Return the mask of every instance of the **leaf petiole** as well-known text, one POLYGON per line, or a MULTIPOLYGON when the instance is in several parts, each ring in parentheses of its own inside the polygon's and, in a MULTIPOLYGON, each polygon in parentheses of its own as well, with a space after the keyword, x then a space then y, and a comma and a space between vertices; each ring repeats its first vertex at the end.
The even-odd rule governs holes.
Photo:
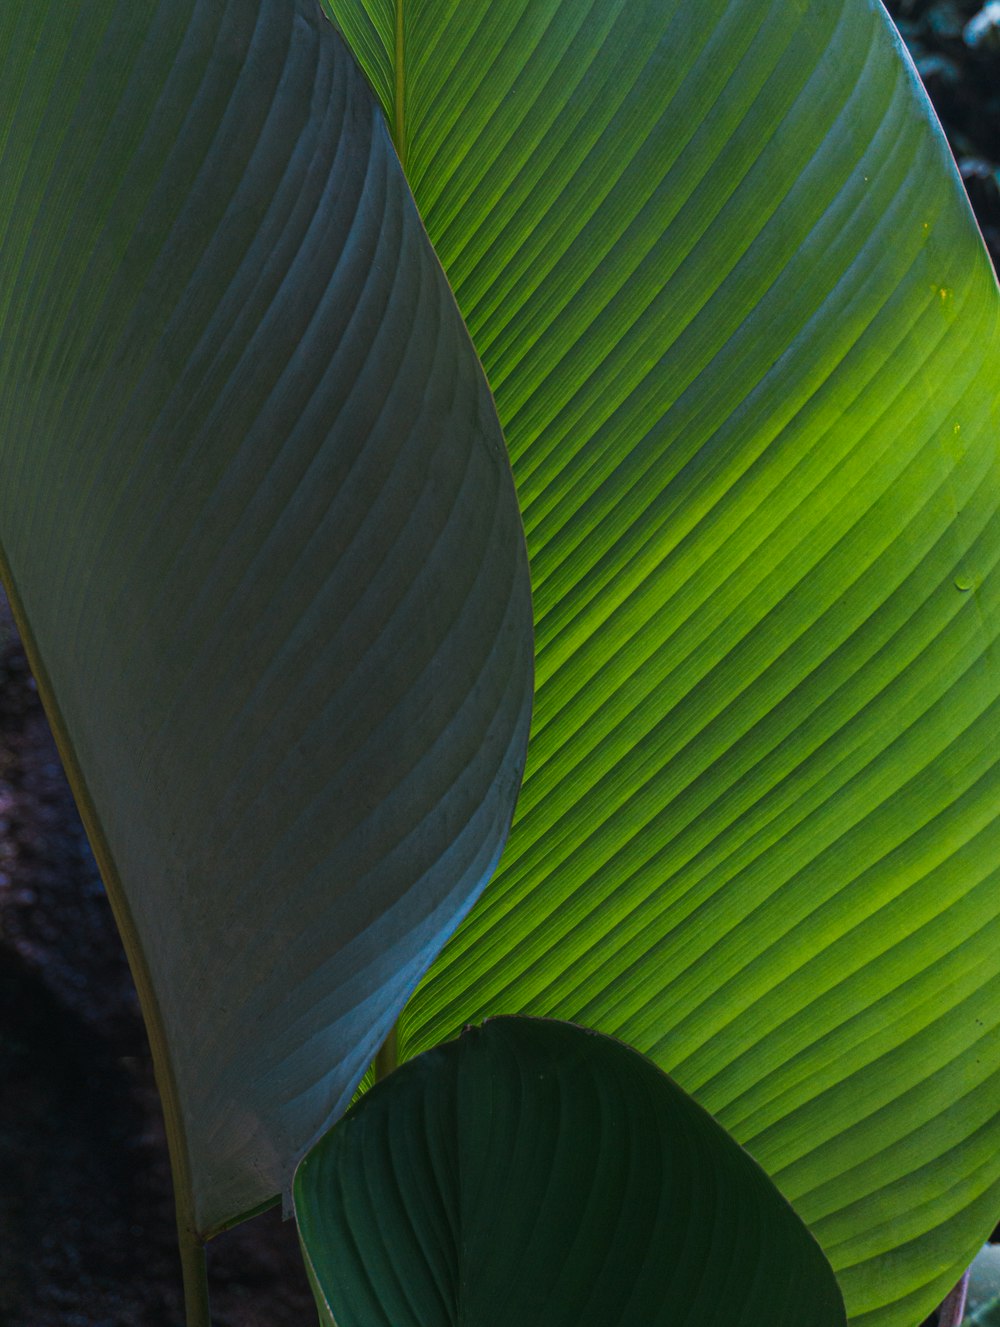
POLYGON ((211 1315, 209 1299, 205 1245, 195 1232, 178 1222, 178 1240, 183 1280, 186 1327, 211 1327, 211 1315))

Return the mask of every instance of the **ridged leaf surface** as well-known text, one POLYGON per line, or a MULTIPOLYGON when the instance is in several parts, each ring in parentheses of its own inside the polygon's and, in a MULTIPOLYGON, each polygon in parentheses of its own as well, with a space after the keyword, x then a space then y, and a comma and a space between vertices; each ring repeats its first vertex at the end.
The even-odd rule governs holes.
POLYGON ((844 1309, 832 1271, 813 1239, 762 1171, 702 1109, 649 1061, 618 1042, 560 1022, 497 1019, 411 1061, 374 1088, 310 1153, 295 1176, 296 1217, 322 1320, 329 1327, 673 1327, 844 1327, 844 1309))
POLYGON ((277 1193, 307 1146, 342 1108, 408 994, 489 875, 507 830, 523 762, 531 686, 531 622, 523 535, 492 399, 366 83, 313 0, 5 0, 0 13, 0 529, 6 575, 130 951, 150 1025, 190 1224, 207 1232, 277 1193))
POLYGON ((654 1057, 751 1149, 813 1229, 838 1271, 851 1315, 865 1327, 914 1327, 954 1283, 1000 1211, 1000 943, 998 690, 1000 299, 942 135, 881 7, 871 0, 403 0, 325 0, 383 98, 419 206, 487 371, 513 458, 529 543, 536 610, 538 692, 526 783, 500 873, 406 1012, 403 1046, 418 1052, 471 1020, 505 1011, 555 1015, 612 1032, 654 1057))

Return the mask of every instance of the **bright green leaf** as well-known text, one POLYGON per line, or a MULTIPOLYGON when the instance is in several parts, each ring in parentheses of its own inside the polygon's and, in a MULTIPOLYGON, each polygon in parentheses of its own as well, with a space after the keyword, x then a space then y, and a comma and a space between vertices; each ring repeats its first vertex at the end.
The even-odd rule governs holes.
POLYGON ((835 1327, 846 1320, 833 1273, 815 1242, 763 1172, 701 1108, 650 1062, 620 1043, 563 1023, 499 1018, 411 1061, 374 1088, 310 1153, 295 1176, 295 1211, 322 1321, 333 1327, 694 1327, 835 1327))
POLYGON ((1000 1014, 998 692, 1000 299, 944 139, 882 9, 872 0, 406 0, 326 0, 384 99, 419 207, 488 373, 514 462, 531 555, 536 615, 538 696, 525 787, 501 871, 404 1016, 403 1046, 414 1053, 489 1013, 522 1012, 569 1018, 621 1036, 665 1067, 751 1149, 810 1224, 838 1271, 852 1317, 867 1327, 913 1327, 952 1286, 1000 1211, 1000 1014))
POLYGON ((506 832, 523 762, 531 684, 530 596, 516 503, 490 393, 418 218, 370 90, 312 0, 6 0, 0 11, 0 532, 8 584, 112 895, 150 1024, 189 1224, 205 1232, 278 1193, 306 1147, 341 1110, 413 986, 488 877, 506 832))

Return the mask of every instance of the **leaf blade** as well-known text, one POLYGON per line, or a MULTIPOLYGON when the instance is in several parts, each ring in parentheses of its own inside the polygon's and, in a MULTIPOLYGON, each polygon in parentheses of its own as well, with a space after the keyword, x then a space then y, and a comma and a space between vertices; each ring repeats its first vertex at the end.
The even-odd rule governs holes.
POLYGON ((0 386, 5 478, 0 504, 5 569, 106 875, 151 1020, 188 1221, 204 1235, 277 1194, 310 1139, 341 1110, 420 973, 488 877, 506 833, 522 766, 531 690, 529 590, 516 506, 490 395, 367 90, 339 41, 306 1, 99 4, 14 6, 20 28, 3 55, 18 77, 0 109, 4 370, 0 386))
POLYGON ((834 1278, 819 1249, 760 1170, 689 1097, 628 1047, 563 1024, 500 1018, 408 1063, 370 1093, 307 1157, 296 1175, 295 1200, 302 1242, 324 1320, 342 1327, 389 1322, 399 1327, 444 1327, 462 1322, 621 1324, 797 1322, 843 1323, 843 1308, 834 1278))
MULTIPOLYGON (((489 1014, 521 1012, 576 1020, 631 1041, 673 1074, 754 1151, 825 1244, 859 1322, 906 1326, 941 1300, 989 1228, 1000 1182, 996 1161, 995 769, 998 306, 996 284, 939 128, 880 6, 863 0, 718 0, 710 4, 495 3, 473 24, 450 7, 408 4, 408 175, 497 397, 524 511, 535 595, 539 681, 528 771, 511 840, 497 878, 405 1013, 402 1044, 415 1052, 489 1014)), ((325 0, 335 16, 364 10, 364 0, 325 0)))

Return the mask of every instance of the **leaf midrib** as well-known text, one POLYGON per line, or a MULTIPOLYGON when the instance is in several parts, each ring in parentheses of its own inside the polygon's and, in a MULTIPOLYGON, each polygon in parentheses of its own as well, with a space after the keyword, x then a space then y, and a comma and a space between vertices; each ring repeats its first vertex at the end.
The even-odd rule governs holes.
POLYGON ((395 0, 394 63, 394 119, 393 132, 397 153, 401 164, 405 170, 406 162, 405 113, 405 73, 403 28, 404 30, 404 0, 395 0))

